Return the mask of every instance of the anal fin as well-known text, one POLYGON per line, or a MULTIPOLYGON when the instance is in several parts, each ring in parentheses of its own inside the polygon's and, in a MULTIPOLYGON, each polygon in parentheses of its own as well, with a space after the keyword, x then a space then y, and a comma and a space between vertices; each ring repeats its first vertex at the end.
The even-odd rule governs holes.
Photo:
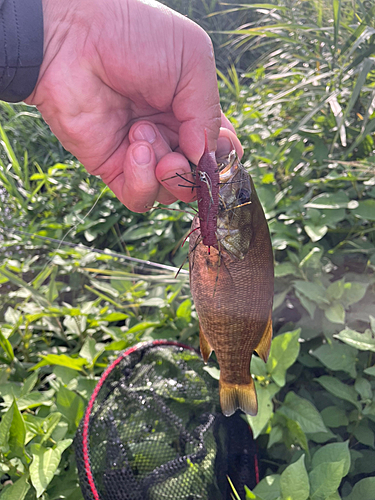
POLYGON ((272 308, 269 314, 269 316, 266 327, 258 345, 255 349, 257 353, 262 359, 265 362, 267 362, 269 355, 271 345, 272 337, 272 308))
POLYGON ((211 347, 203 332, 203 331, 200 325, 199 330, 200 349, 204 362, 207 363, 213 349, 211 347))
POLYGON ((220 402, 223 413, 226 416, 231 416, 238 408, 247 414, 254 416, 257 414, 258 408, 257 397, 253 379, 251 377, 251 382, 248 384, 232 384, 220 380, 219 384, 220 402))

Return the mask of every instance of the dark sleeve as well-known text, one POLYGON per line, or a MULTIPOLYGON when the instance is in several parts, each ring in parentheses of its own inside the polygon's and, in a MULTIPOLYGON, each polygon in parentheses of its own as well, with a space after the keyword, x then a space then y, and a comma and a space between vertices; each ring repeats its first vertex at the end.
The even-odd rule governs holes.
POLYGON ((27 98, 34 91, 43 57, 43 21, 42 0, 0 0, 0 100, 11 102, 18 102, 27 98))

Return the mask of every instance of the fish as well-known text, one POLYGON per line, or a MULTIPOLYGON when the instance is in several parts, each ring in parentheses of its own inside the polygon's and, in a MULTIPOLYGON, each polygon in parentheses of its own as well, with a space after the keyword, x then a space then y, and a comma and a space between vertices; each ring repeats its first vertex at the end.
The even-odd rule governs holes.
POLYGON ((192 231, 189 241, 189 257, 190 287, 199 320, 200 349, 205 364, 214 350, 220 367, 219 393, 223 415, 230 416, 239 408, 248 415, 256 416, 258 409, 257 397, 254 382, 250 370, 251 359, 254 351, 266 362, 269 355, 272 337, 272 310, 274 286, 274 263, 272 246, 267 222, 252 179, 233 150, 226 159, 218 161, 220 185, 217 218, 216 241, 208 254, 199 229, 201 223, 198 214, 192 221, 192 231))

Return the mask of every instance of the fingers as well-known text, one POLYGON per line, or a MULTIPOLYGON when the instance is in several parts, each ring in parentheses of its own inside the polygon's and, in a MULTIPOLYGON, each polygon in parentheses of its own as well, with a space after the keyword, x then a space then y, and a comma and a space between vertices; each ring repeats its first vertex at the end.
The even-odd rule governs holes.
POLYGON ((234 131, 233 125, 230 130, 227 128, 221 128, 219 136, 217 143, 216 157, 219 158, 222 156, 227 155, 234 149, 235 149, 240 159, 243 155, 243 149, 241 144, 234 131))
MULTIPOLYGON (((177 152, 173 152, 166 155, 160 160, 156 168, 156 176, 159 182, 165 186, 167 190, 171 192, 179 199, 185 202, 193 202, 196 198, 196 188, 194 190, 195 180, 191 172, 190 166, 185 156, 177 152)), ((231 151, 235 148, 240 158, 243 156, 243 150, 241 144, 234 132, 225 128, 221 128, 219 137, 217 143, 216 157, 227 155, 231 151)))
MULTIPOLYGON (((191 171, 190 163, 182 152, 173 152, 168 142, 161 133, 156 125, 146 120, 142 120, 134 124, 129 131, 128 139, 130 143, 125 150, 125 160, 123 164, 123 174, 118 176, 108 185, 128 208, 135 212, 145 212, 157 201, 163 204, 169 204, 179 199, 185 202, 190 202, 196 199, 195 181, 191 171)), ((221 128, 219 137, 217 141, 217 157, 227 155, 234 147, 241 158, 243 149, 235 133, 227 128, 221 128)))
POLYGON ((146 212, 153 204, 159 189, 159 184, 155 176, 156 157, 151 144, 146 141, 136 141, 127 148, 124 166, 124 182, 122 187, 120 200, 131 210, 135 212, 146 212))
POLYGON ((166 140, 162 136, 157 126, 150 122, 145 120, 136 122, 129 131, 129 140, 132 145, 138 141, 147 141, 151 145, 154 152, 155 156, 157 162, 166 154, 172 150, 166 140))
POLYGON ((195 181, 191 171, 190 165, 185 156, 177 152, 171 152, 162 158, 158 164, 155 172, 158 180, 165 188, 177 198, 185 202, 190 202, 196 199, 195 181))
POLYGON ((221 128, 225 128, 231 130, 234 134, 236 133, 233 125, 232 124, 222 111, 221 112, 221 128))
POLYGON ((130 145, 127 149, 123 171, 125 180, 121 192, 121 201, 131 210, 137 212, 145 212, 157 201, 164 204, 170 204, 179 199, 189 201, 194 197, 190 189, 187 191, 179 185, 182 181, 176 174, 192 176, 189 163, 185 157, 178 153, 173 153, 169 145, 160 132, 156 124, 143 120, 133 125, 129 132, 130 145))
POLYGON ((209 36, 196 25, 185 25, 184 30, 184 49, 182 57, 182 71, 173 101, 173 112, 181 124, 179 131, 179 145, 187 158, 196 165, 204 151, 204 130, 207 130, 208 144, 210 151, 215 150, 221 122, 221 113, 213 49, 209 36))

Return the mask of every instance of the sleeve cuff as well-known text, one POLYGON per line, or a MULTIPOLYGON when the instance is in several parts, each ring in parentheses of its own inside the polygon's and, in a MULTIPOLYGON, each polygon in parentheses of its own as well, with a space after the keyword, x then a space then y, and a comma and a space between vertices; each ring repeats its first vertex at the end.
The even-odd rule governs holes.
POLYGON ((9 102, 18 102, 27 98, 33 91, 38 78, 40 66, 43 59, 43 21, 42 0, 0 0, 0 99, 9 102))

